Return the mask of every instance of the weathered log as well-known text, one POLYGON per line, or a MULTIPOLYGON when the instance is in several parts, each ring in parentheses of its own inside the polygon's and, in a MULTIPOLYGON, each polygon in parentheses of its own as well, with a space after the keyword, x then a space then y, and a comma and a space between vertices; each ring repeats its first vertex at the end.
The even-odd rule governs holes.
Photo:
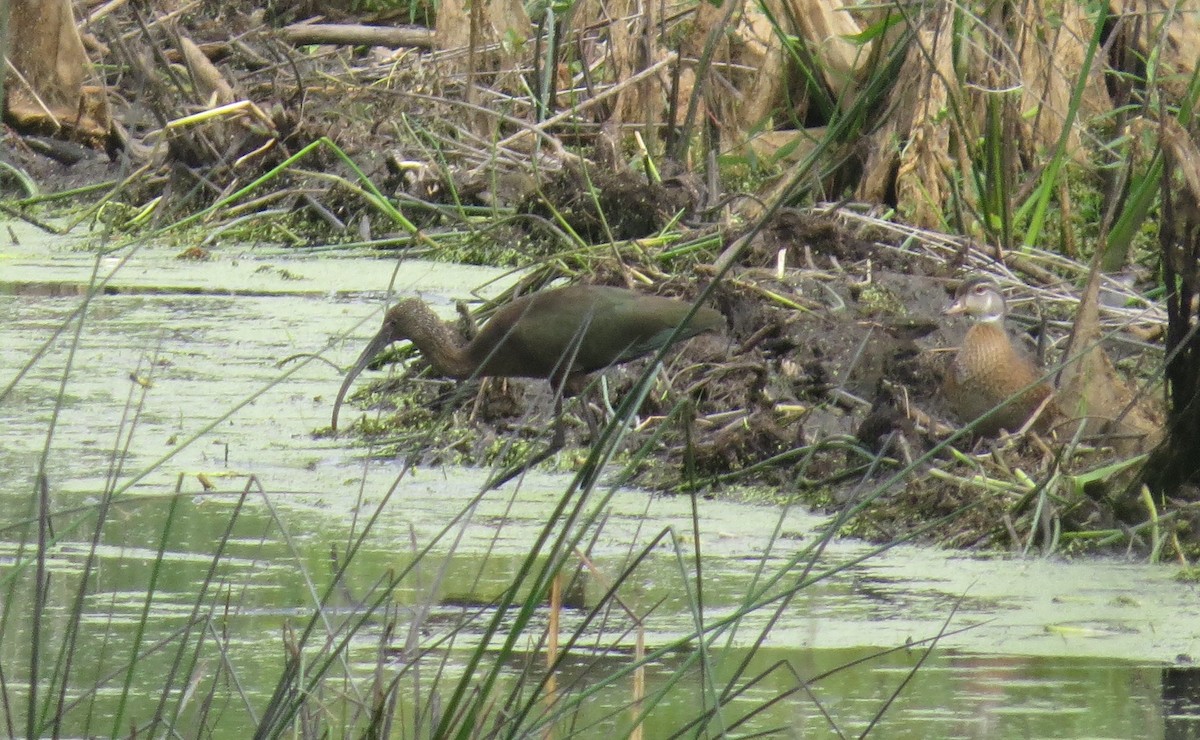
POLYGON ((295 24, 281 28, 279 32, 283 39, 295 45, 318 44, 432 48, 434 43, 434 32, 426 28, 413 26, 399 27, 390 27, 349 24, 295 24))

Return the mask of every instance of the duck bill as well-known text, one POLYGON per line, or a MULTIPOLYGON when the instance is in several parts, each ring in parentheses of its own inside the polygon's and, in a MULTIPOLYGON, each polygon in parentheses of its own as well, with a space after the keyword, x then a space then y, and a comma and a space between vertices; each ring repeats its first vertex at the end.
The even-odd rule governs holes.
POLYGON ((336 433, 340 407, 351 385, 358 375, 364 370, 374 357, 384 350, 394 340, 386 328, 375 335, 360 355, 348 372, 338 392, 332 414, 331 425, 331 430, 336 433))
POLYGON ((965 300, 957 299, 942 309, 941 313, 944 315, 958 315, 966 312, 965 300))

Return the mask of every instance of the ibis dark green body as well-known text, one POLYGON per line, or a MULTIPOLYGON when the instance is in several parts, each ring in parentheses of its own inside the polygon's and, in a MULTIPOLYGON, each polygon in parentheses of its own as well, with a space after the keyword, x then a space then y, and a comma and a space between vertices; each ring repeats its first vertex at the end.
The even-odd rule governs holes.
POLYGON ((724 327, 724 316, 711 308, 698 307, 693 314, 691 303, 614 287, 578 285, 538 292, 512 301, 499 308, 474 339, 464 344, 458 333, 434 314, 424 302, 414 298, 402 300, 387 312, 382 328, 363 351, 343 382, 333 409, 332 426, 336 430, 339 407, 353 380, 379 352, 395 341, 410 340, 439 372, 454 378, 481 376, 544 378, 571 394, 580 391, 588 374, 663 348, 678 328, 678 340, 724 327))

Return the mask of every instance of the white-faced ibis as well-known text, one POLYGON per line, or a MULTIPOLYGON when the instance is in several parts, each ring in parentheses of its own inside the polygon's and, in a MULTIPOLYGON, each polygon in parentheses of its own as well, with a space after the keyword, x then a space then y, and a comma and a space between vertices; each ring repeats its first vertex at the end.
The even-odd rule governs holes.
MULTIPOLYGON (((1038 383, 1042 373, 1013 345, 1005 328, 1006 302, 996 284, 984 278, 972 278, 959 285, 954 300, 944 309, 943 314, 965 314, 974 321, 947 371, 944 386, 944 394, 951 409, 962 423, 969 423, 1004 403, 1004 406, 974 427, 977 434, 993 435, 1004 429, 1017 432, 1052 393, 1048 383, 1038 383)), ((1043 413, 1038 420, 1044 425, 1050 415, 1043 413)))
MULTIPOLYGON (((408 339, 441 374, 458 379, 480 376, 544 378, 569 396, 582 390, 588 374, 661 349, 692 310, 691 303, 607 286, 577 285, 537 292, 514 300, 499 308, 473 340, 464 343, 454 327, 438 319, 426 304, 415 297, 402 300, 387 312, 381 329, 363 351, 341 385, 333 410, 332 427, 336 431, 339 407, 353 380, 379 352, 393 342, 408 339)), ((721 312, 700 306, 678 333, 679 340, 722 328, 726 322, 721 312)), ((556 445, 562 445, 562 427, 556 423, 556 445)))

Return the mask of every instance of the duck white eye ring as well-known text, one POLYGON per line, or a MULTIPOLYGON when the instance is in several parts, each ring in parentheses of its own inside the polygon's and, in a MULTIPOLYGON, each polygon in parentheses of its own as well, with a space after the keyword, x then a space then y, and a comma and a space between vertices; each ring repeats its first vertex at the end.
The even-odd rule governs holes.
POLYGON ((977 295, 985 295, 988 291, 988 286, 982 284, 978 284, 973 287, 973 292, 977 295))

